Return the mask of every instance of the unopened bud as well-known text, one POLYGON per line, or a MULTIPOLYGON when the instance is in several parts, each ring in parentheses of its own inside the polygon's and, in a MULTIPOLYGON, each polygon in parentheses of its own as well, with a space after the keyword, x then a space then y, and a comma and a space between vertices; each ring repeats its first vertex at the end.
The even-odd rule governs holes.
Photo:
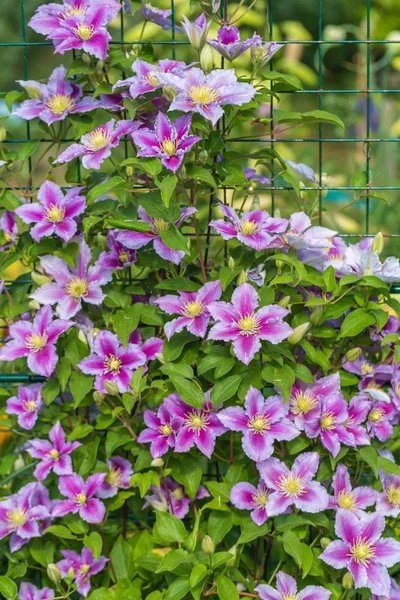
POLYGON ((164 461, 160 456, 159 458, 153 459, 151 463, 151 466, 154 467, 158 467, 160 468, 164 466, 164 461))
POLYGON ((235 268, 235 264, 236 264, 234 259, 233 257, 229 257, 228 263, 228 267, 233 270, 235 268))
POLYGON ((104 387, 108 394, 114 396, 118 395, 119 391, 118 386, 114 381, 105 380, 104 383, 104 387))
POLYGON ((281 270, 283 268, 284 264, 284 262, 280 260, 276 260, 275 263, 276 266, 278 270, 281 270))
POLYGON ((78 333, 78 339, 85 344, 88 345, 88 341, 86 336, 83 330, 79 330, 78 333))
POLYGON ((287 308, 291 300, 291 298, 290 296, 286 296, 283 298, 277 303, 284 308, 287 308))
POLYGON ((132 176, 134 172, 134 168, 131 166, 126 166, 126 173, 128 177, 132 177, 132 176))
POLYGON ((253 195, 254 193, 254 188, 253 186, 249 186, 246 191, 247 193, 247 195, 253 195))
POLYGON ((323 550, 331 543, 331 540, 329 538, 323 537, 320 540, 320 545, 323 550))
POLYGON ((96 70, 97 72, 101 72, 103 70, 104 66, 104 61, 100 59, 99 61, 98 59, 96 66, 96 70))
POLYGON ((372 252, 373 252, 378 255, 380 255, 383 249, 384 245, 384 240, 382 232, 378 232, 375 237, 373 241, 372 248, 372 252))
POLYGON ((102 233, 98 233, 96 237, 97 243, 97 244, 101 250, 106 250, 107 248, 107 238, 106 236, 101 234, 102 233))
POLYGON ((233 545, 228 551, 232 556, 233 557, 229 560, 226 563, 228 567, 233 567, 235 563, 237 555, 237 549, 236 545, 233 545))
POLYGON ((209 535, 207 535, 203 538, 201 546, 204 553, 211 555, 215 552, 215 545, 213 541, 209 535))
POLYGON ((0 142, 2 142, 6 139, 7 135, 7 131, 6 130, 3 126, 0 126, 0 142))
POLYGON ((59 583, 62 577, 61 573, 57 565, 53 563, 50 563, 47 567, 47 574, 50 580, 54 583, 59 583))
POLYGON ((36 87, 28 84, 24 86, 28 94, 31 99, 40 99, 42 95, 40 90, 36 87))
POLYGON ((163 94, 166 99, 170 102, 175 98, 177 94, 177 90, 171 85, 167 85, 163 87, 163 94))
POLYGON ((82 58, 83 63, 87 66, 90 66, 91 62, 91 59, 89 55, 85 53, 83 53, 81 58, 82 58))
POLYGON ((207 151, 205 150, 201 150, 198 155, 198 160, 200 164, 204 164, 207 162, 209 155, 207 151))
POLYGON ((297 344, 305 335, 309 330, 311 327, 311 323, 307 322, 302 324, 301 324, 296 327, 295 328, 293 332, 287 339, 287 341, 291 344, 297 344))
POLYGON ((75 575, 73 567, 70 567, 67 574, 67 577, 72 580, 72 578, 73 580, 75 575))
POLYGON ((342 584, 345 589, 352 589, 354 586, 354 580, 352 574, 349 572, 348 572, 343 576, 342 583, 342 584))
POLYGON ((324 310, 322 306, 318 307, 317 307, 311 312, 310 319, 310 323, 313 325, 317 325, 320 321, 322 317, 324 310))
POLYGON ((274 218, 281 218, 281 212, 279 208, 275 208, 274 213, 274 218))
POLYGON ((238 285, 240 285, 246 282, 247 282, 248 278, 247 276, 247 272, 246 270, 242 270, 238 277, 237 282, 238 285))
POLYGON ((38 273, 34 271, 31 272, 31 277, 34 282, 38 285, 43 285, 51 282, 51 279, 48 277, 44 275, 38 273))
POLYGON ((101 404, 105 398, 106 397, 103 393, 99 391, 95 391, 93 394, 93 400, 94 400, 96 404, 101 404))
POLYGON ((28 305, 31 310, 39 310, 41 306, 39 302, 35 300, 31 300, 28 305))
POLYGON ((208 72, 212 70, 213 66, 213 54, 210 46, 208 44, 201 50, 200 57, 200 64, 203 71, 208 72))
POLYGON ((162 353, 156 353, 155 356, 158 361, 163 365, 167 363, 166 362, 162 353))
POLYGON ((345 356, 347 362, 353 362, 357 360, 361 356, 362 352, 361 348, 357 347, 348 351, 345 356))

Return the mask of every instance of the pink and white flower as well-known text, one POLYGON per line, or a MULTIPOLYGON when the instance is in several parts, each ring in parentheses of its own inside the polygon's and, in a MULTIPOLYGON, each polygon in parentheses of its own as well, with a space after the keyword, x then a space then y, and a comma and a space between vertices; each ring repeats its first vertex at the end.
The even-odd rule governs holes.
POLYGON ((81 446, 81 442, 65 442, 65 434, 59 421, 58 421, 49 432, 49 440, 34 439, 29 441, 30 446, 27 448, 27 452, 34 458, 41 460, 35 467, 34 475, 39 481, 43 481, 49 474, 52 470, 58 475, 65 475, 73 473, 72 462, 70 455, 77 447, 81 446))
POLYGON ((350 477, 347 467, 342 464, 338 464, 337 468, 332 480, 332 488, 335 496, 331 496, 329 502, 329 508, 348 510, 360 517, 363 513, 364 508, 374 505, 377 498, 377 491, 371 488, 364 486, 353 488, 351 484, 350 477))
POLYGON ((27 386, 18 386, 18 395, 10 397, 7 401, 6 414, 17 414, 17 420, 20 427, 26 430, 32 430, 38 418, 38 413, 44 408, 44 400, 41 393, 43 385, 41 384, 34 384, 27 386))
POLYGON ((266 507, 269 495, 272 492, 266 486, 264 482, 260 480, 257 488, 248 482, 237 483, 232 487, 230 495, 230 500, 233 505, 242 510, 247 510, 251 511, 250 516, 254 523, 260 526, 265 523, 269 516, 266 507))
POLYGON ((102 571, 109 559, 103 556, 98 559, 94 558, 91 550, 84 545, 81 555, 72 550, 61 550, 61 553, 65 558, 57 563, 62 577, 69 577, 72 568, 73 574, 73 579, 78 593, 86 598, 91 588, 90 577, 102 571))
POLYGON ((99 488, 96 495, 100 498, 109 498, 113 497, 117 494, 119 489, 129 489, 130 485, 130 480, 133 474, 132 464, 126 459, 119 456, 115 456, 106 461, 109 470, 99 488))
POLYGON ((78 513, 83 520, 89 523, 102 523, 105 513, 105 506, 101 501, 94 497, 100 489, 107 473, 96 473, 88 477, 85 483, 80 475, 74 474, 68 475, 64 475, 59 478, 58 485, 59 490, 62 495, 68 498, 67 500, 60 500, 55 503, 52 514, 53 517, 61 517, 71 513, 74 514, 78 513))
POLYGON ((297 584, 295 579, 289 575, 281 571, 277 573, 277 588, 276 590, 269 585, 265 584, 258 585, 255 589, 261 599, 262 600, 286 600, 290 599, 303 600, 329 600, 331 595, 331 591, 321 586, 317 586, 309 585, 299 591, 297 589, 297 584))

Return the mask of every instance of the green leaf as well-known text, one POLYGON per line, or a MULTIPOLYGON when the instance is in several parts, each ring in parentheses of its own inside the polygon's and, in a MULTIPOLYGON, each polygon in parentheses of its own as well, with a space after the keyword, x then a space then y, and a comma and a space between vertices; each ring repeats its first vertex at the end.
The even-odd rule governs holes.
POLYGON ((150 193, 141 194, 137 202, 142 206, 149 216, 153 218, 161 218, 168 222, 176 220, 180 214, 180 209, 176 202, 170 202, 169 207, 166 207, 162 201, 160 192, 148 192, 150 193))
POLYGON ((283 74, 275 71, 263 71, 263 77, 267 80, 271 81, 279 85, 274 85, 274 90, 278 91, 282 89, 297 90, 303 90, 303 86, 300 80, 296 76, 283 74))
POLYGON ((400 476, 400 466, 388 459, 378 456, 377 463, 378 468, 386 472, 384 473, 390 474, 394 474, 400 476))
POLYGON ((190 592, 190 587, 188 579, 184 578, 177 578, 169 587, 165 596, 165 600, 180 600, 186 596, 190 592))
POLYGON ((91 532, 89 536, 85 536, 83 540, 83 544, 92 551, 94 557, 97 561, 100 557, 102 549, 102 539, 99 533, 95 532, 91 532))
POLYGON ((58 378, 62 391, 64 391, 69 378, 71 373, 71 364, 69 360, 65 357, 61 357, 58 362, 56 368, 56 374, 58 378))
POLYGON ((82 373, 74 372, 71 376, 69 385, 71 393, 75 401, 74 406, 76 409, 85 397, 93 388, 94 376, 86 375, 82 373))
POLYGON ((6 94, 5 99, 5 103, 9 112, 12 113, 13 109, 13 105, 17 98, 23 94, 20 91, 16 90, 12 90, 6 94))
POLYGON ((233 581, 232 581, 226 576, 221 574, 217 578, 217 590, 218 596, 220 600, 239 600, 239 593, 237 588, 233 581))
POLYGON ((301 543, 301 557, 302 577, 303 579, 308 575, 313 565, 314 557, 312 550, 309 546, 304 543, 301 543))
POLYGON ((245 544, 265 535, 269 530, 269 522, 265 523, 261 526, 259 526, 250 520, 243 528, 240 536, 236 544, 245 544))
POLYGON ((75 537, 68 528, 62 525, 52 525, 45 530, 44 533, 51 533, 57 537, 59 537, 65 539, 76 539, 75 537))
POLYGON ((210 536, 216 545, 222 541, 232 528, 233 524, 232 519, 232 512, 222 512, 218 510, 213 510, 210 515, 208 520, 207 527, 207 531, 210 536))
POLYGON ((375 477, 378 477, 378 456, 376 450, 371 446, 365 446, 357 449, 357 450, 362 458, 371 468, 374 473, 375 477))
POLYGON ((160 236, 165 245, 175 251, 183 251, 188 255, 188 239, 183 236, 181 232, 177 228, 174 224, 170 224, 169 229, 161 232, 160 236))
POLYGON ((193 588, 204 579, 208 571, 207 566, 201 563, 197 563, 193 568, 189 579, 190 587, 193 588))
POLYGON ((32 556, 36 562, 37 562, 46 568, 49 563, 54 563, 54 555, 55 545, 53 541, 47 541, 44 545, 43 541, 35 540, 35 542, 30 544, 29 548, 32 556))
POLYGON ((130 433, 126 431, 108 431, 107 434, 105 446, 106 454, 107 458, 109 458, 117 448, 133 440, 133 439, 130 433))
POLYGON ((125 182, 123 178, 119 176, 115 176, 110 178, 107 182, 97 185, 90 190, 86 196, 87 204, 88 205, 92 204, 99 197, 108 193, 118 186, 125 182))
POLYGON ((358 308, 347 315, 342 323, 339 335, 339 339, 345 337, 354 337, 361 333, 363 330, 372 325, 376 322, 374 315, 368 312, 361 308, 358 308))
POLYGON ((171 175, 166 177, 162 179, 160 187, 161 193, 161 197, 164 203, 168 208, 172 195, 176 187, 178 180, 175 175, 171 175))
POLYGON ((156 511, 156 525, 157 533, 161 538, 167 542, 174 542, 183 543, 187 536, 186 530, 182 521, 173 515, 169 513, 165 513, 156 511))
POLYGON ((166 554, 156 572, 170 571, 171 572, 175 570, 180 564, 185 563, 191 562, 192 558, 189 556, 188 552, 182 549, 181 549, 171 551, 166 554))
POLYGON ((60 390, 60 385, 56 378, 51 378, 47 380, 42 389, 42 394, 44 398, 46 406, 50 405, 57 396, 60 390))
POLYGON ((161 372, 169 376, 177 376, 182 377, 188 379, 192 379, 194 376, 193 370, 191 366, 184 363, 169 363, 160 367, 161 372))
POLYGON ((123 310, 118 310, 113 317, 113 324, 114 330, 120 339, 124 346, 126 346, 128 342, 130 334, 137 328, 140 319, 142 307, 142 303, 138 303, 127 307, 123 310))
POLYGON ((194 292, 198 291, 201 286, 198 283, 182 277, 175 277, 170 279, 166 279, 158 283, 155 287, 157 289, 164 290, 179 291, 194 292))
POLYGON ((298 566, 301 566, 302 556, 302 545, 297 535, 290 531, 286 531, 283 535, 282 540, 283 538, 283 543, 284 549, 286 553, 293 557, 298 566))
POLYGON ((282 367, 277 366, 267 365, 262 372, 262 378, 266 381, 275 385, 278 386, 286 402, 289 398, 291 391, 293 385, 295 380, 295 373, 293 369, 287 365, 283 365, 282 367))
POLYGON ((39 140, 31 140, 23 144, 23 145, 19 151, 18 154, 19 159, 23 161, 26 160, 32 156, 35 152, 39 144, 39 140))
POLYGON ((117 581, 126 579, 130 580, 133 573, 134 565, 133 548, 124 539, 121 534, 118 538, 111 551, 110 556, 114 569, 117 581))
POLYGON ((171 376, 170 379, 178 393, 186 403, 193 407, 200 408, 204 405, 205 400, 205 396, 203 391, 197 384, 182 377, 175 376, 171 376))
POLYGON ((92 425, 86 424, 81 424, 76 426, 68 436, 68 441, 72 441, 81 439, 87 437, 93 430, 94 429, 92 425))
POLYGON ((243 378, 243 375, 236 374, 228 377, 222 380, 217 382, 212 389, 210 396, 211 402, 213 406, 217 406, 230 398, 235 395, 243 378))
POLYGON ((0 576, 0 593, 6 598, 14 598, 17 594, 18 590, 17 586, 13 580, 6 576, 0 576))
POLYGON ((206 169, 199 166, 195 166, 188 170, 188 177, 191 179, 195 179, 207 183, 211 187, 215 189, 217 188, 216 182, 212 174, 206 169))

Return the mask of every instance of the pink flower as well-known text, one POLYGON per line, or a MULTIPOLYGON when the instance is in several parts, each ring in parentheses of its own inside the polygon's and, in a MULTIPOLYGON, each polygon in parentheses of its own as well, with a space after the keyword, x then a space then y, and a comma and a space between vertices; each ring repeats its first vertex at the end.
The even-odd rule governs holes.
POLYGON ((51 588, 46 587, 39 589, 31 583, 27 582, 22 582, 19 587, 18 596, 19 600, 49 600, 54 598, 54 592, 51 588))
POLYGON ((94 558, 91 550, 84 546, 81 555, 71 550, 61 550, 61 553, 65 558, 57 563, 57 565, 61 573, 62 577, 69 577, 70 570, 72 569, 74 581, 77 587, 77 592, 86 598, 91 587, 90 578, 100 572, 105 566, 109 559, 101 555, 98 560, 94 558))
POLYGON ((299 250, 305 250, 319 248, 330 248, 332 245, 331 238, 337 235, 337 232, 320 226, 311 226, 311 219, 303 212, 299 212, 291 214, 289 225, 289 230, 281 236, 284 245, 299 250))
POLYGON ((242 41, 240 37, 239 29, 236 27, 229 24, 223 24, 217 32, 217 39, 208 39, 207 42, 220 54, 228 60, 231 61, 240 56, 247 50, 253 46, 261 44, 261 37, 256 34, 246 40, 242 41))
POLYGON ((258 585, 255 589, 261 599, 262 600, 286 600, 295 598, 297 600, 329 600, 331 595, 331 591, 321 586, 317 586, 309 585, 299 591, 297 589, 297 584, 295 579, 289 575, 281 571, 277 575, 277 590, 266 584, 258 585))
POLYGON ((113 91, 125 86, 129 86, 129 94, 135 100, 137 97, 156 90, 162 88, 164 84, 159 80, 159 74, 171 72, 178 74, 187 66, 184 62, 167 59, 160 60, 157 66, 138 59, 136 59, 132 65, 132 70, 137 74, 125 80, 118 81, 113 87, 113 91))
POLYGON ((98 498, 109 498, 113 497, 117 494, 119 489, 128 489, 130 486, 130 480, 133 474, 133 470, 130 461, 119 456, 115 456, 110 458, 107 463, 109 470, 97 493, 98 498))
POLYGON ((35 468, 34 475, 39 481, 43 481, 52 470, 58 475, 64 475, 73 473, 71 457, 69 456, 72 451, 82 444, 78 442, 66 442, 64 432, 59 421, 58 421, 49 432, 49 437, 50 441, 37 439, 29 440, 30 447, 26 450, 33 458, 40 459, 40 461, 35 468))
POLYGON ((375 437, 382 442, 387 441, 391 436, 393 432, 393 427, 392 422, 397 413, 395 406, 390 402, 375 402, 371 405, 371 409, 367 418, 367 430, 371 437, 375 437))
POLYGON ((27 430, 32 430, 37 420, 38 414, 44 406, 44 401, 41 392, 43 385, 41 384, 35 384, 28 386, 18 386, 18 395, 10 397, 7 401, 6 413, 18 415, 17 419, 20 427, 27 430))
POLYGON ((160 489, 153 485, 150 488, 153 494, 145 496, 146 501, 142 509, 151 506, 156 510, 163 512, 169 512, 181 520, 189 513, 190 503, 198 499, 202 499, 211 496, 204 486, 200 485, 194 498, 191 498, 185 491, 184 487, 170 478, 166 477, 160 489))
MULTIPOLYGON (((176 435, 184 420, 180 417, 174 417, 169 410, 168 405, 165 401, 161 405, 156 413, 149 410, 145 410, 143 418, 147 428, 140 433, 138 439, 138 443, 151 443, 150 448, 150 452, 153 458, 158 458, 164 455, 170 448, 175 448, 176 435)), ((172 403, 181 401, 178 394, 172 394, 168 397, 172 403)))
POLYGON ((105 513, 105 506, 101 501, 92 497, 99 491, 106 476, 106 473, 96 473, 88 477, 85 483, 81 476, 74 474, 68 475, 64 475, 59 478, 58 487, 61 494, 69 499, 67 500, 61 500, 56 503, 53 509, 52 517, 61 517, 70 513, 74 514, 78 513, 83 520, 89 523, 102 523, 105 513))
POLYGON ((348 417, 348 405, 341 393, 326 397, 321 397, 318 404, 318 410, 313 413, 312 417, 306 420, 304 424, 304 429, 306 436, 312 439, 319 437, 322 444, 335 458, 340 450, 340 443, 346 440, 342 437, 341 426, 348 417))
POLYGON ((118 232, 110 230, 107 235, 107 245, 111 252, 102 252, 99 257, 97 264, 102 266, 106 269, 110 269, 121 270, 128 266, 133 265, 136 261, 136 251, 128 248, 116 240, 118 232))
POLYGON ((373 489, 365 486, 353 488, 350 481, 350 476, 347 467, 342 464, 338 464, 337 468, 332 480, 332 487, 335 495, 329 499, 329 508, 348 510, 361 517, 364 509, 374 504, 377 498, 377 492, 373 489))
POLYGON ((385 516, 396 518, 400 515, 400 476, 396 475, 390 475, 381 471, 380 470, 380 475, 383 491, 378 494, 376 502, 376 512, 385 516))
POLYGON ((251 510, 251 518, 256 524, 260 526, 264 524, 269 516, 266 507, 269 495, 272 492, 266 486, 264 482, 261 479, 257 488, 251 484, 246 482, 237 483, 232 487, 230 495, 230 501, 238 508, 242 510, 251 510))
POLYGON ((341 394, 340 380, 339 373, 317 379, 314 384, 306 384, 297 379, 291 390, 291 395, 289 399, 290 411, 289 415, 294 421, 296 425, 300 430, 304 430, 306 421, 314 420, 318 414, 320 401, 324 398, 336 397, 341 394))

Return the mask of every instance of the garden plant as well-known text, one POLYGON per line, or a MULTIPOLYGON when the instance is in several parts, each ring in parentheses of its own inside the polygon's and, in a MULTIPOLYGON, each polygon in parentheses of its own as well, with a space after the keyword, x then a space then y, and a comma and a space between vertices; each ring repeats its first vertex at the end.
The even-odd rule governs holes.
POLYGON ((190 41, 191 61, 171 60, 147 43, 115 47, 109 44, 108 24, 123 10, 141 16, 144 31, 150 21, 164 31, 171 28, 171 12, 143 2, 108 0, 69 0, 40 5, 28 25, 52 43, 65 64, 55 68, 45 81, 20 81, 7 100, 15 116, 40 124, 40 134, 51 141, 41 155, 34 139, 18 150, 1 148, 1 272, 18 261, 25 269, 19 281, 1 284, 0 316, 5 334, 0 354, 2 372, 30 375, 1 395, 2 424, 13 434, 2 440, 0 495, 0 593, 7 598, 37 600, 88 597, 92 600, 181 600, 259 598, 263 600, 400 599, 400 303, 390 295, 390 284, 400 281, 400 259, 386 256, 381 233, 351 244, 327 225, 321 208, 322 182, 308 165, 283 159, 273 145, 246 153, 227 144, 238 128, 272 137, 279 127, 344 125, 336 115, 321 110, 279 113, 276 123, 264 108, 280 101, 280 92, 298 85, 296 77, 273 70, 274 55, 283 50, 280 44, 241 34, 240 22, 249 7, 242 1, 221 11, 218 1, 193 2, 176 28, 177 39, 190 41), (279 214, 261 201, 279 178, 290 186, 297 211, 279 214), (250 54, 253 70, 246 74, 235 69, 235 59, 250 54), (45 163, 41 185, 32 186, 34 171, 45 163), (22 188, 15 181, 29 162, 31 168, 22 188))

